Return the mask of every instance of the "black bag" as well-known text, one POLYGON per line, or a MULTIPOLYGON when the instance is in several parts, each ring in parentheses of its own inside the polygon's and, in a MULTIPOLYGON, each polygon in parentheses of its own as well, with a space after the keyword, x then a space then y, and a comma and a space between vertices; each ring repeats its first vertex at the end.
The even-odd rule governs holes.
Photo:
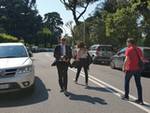
POLYGON ((51 64, 51 66, 55 66, 59 63, 58 62, 57 60, 53 60, 55 61, 51 64))
POLYGON ((136 54, 138 58, 138 64, 141 70, 143 70, 144 66, 144 64, 139 55, 137 49, 135 49, 136 54))
POLYGON ((73 67, 76 68, 79 66, 79 61, 74 60, 71 65, 72 69, 73 67))
POLYGON ((92 64, 93 62, 93 60, 89 53, 87 53, 88 55, 87 59, 88 63, 88 65, 92 64))

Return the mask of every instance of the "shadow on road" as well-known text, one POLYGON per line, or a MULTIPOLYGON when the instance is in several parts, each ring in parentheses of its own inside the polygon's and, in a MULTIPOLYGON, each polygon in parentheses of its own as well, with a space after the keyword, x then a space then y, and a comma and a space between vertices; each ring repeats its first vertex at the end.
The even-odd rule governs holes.
POLYGON ((97 103, 103 105, 107 105, 107 102, 103 99, 97 97, 93 97, 86 95, 80 95, 74 94, 70 92, 69 95, 69 99, 75 101, 80 101, 87 102, 92 104, 96 104, 97 103))
POLYGON ((49 89, 48 90, 46 89, 44 84, 40 78, 36 77, 35 84, 35 90, 32 94, 28 92, 22 91, 12 93, 6 94, 1 94, 0 97, 0 107, 10 107, 23 106, 39 103, 45 101, 48 99, 48 91, 52 91, 49 89))
POLYGON ((113 93, 105 88, 99 87, 88 86, 87 89, 90 90, 100 91, 100 92, 113 93))
MULTIPOLYGON (((85 89, 91 90, 100 91, 100 92, 113 93, 111 92, 120 93, 118 92, 117 91, 113 89, 108 87, 103 88, 101 87, 97 87, 89 86, 85 89)), ((77 85, 84 86, 86 85, 78 83, 77 84, 77 85)))

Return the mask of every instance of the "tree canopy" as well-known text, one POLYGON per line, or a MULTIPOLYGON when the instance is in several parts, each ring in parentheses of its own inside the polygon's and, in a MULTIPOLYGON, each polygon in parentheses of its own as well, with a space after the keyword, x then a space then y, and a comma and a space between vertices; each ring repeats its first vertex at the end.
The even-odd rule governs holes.
MULTIPOLYGON (((9 34, 13 36, 18 37, 18 39, 20 39, 19 37, 21 37, 25 42, 26 43, 33 44, 42 43, 37 41, 39 37, 38 35, 45 34, 46 28, 50 29, 49 30, 49 40, 51 40, 52 39, 54 43, 57 43, 57 39, 56 38, 60 36, 62 32, 61 28, 59 26, 63 25, 63 22, 60 16, 57 12, 52 12, 45 14, 44 18, 39 14, 37 9, 36 6, 36 0, 0 0, 0 33, 4 33, 9 34)), ((40 38, 40 41, 44 42, 45 38, 41 39, 43 38, 40 38)), ((47 42, 52 44, 52 41, 49 41, 47 42)), ((45 44, 43 45, 47 45, 49 44, 45 44)), ((41 36, 43 37, 43 35, 41 36)))
POLYGON ((99 0, 60 0, 61 2, 62 3, 63 3, 67 10, 73 11, 72 12, 72 13, 74 20, 77 26, 79 24, 79 20, 83 15, 86 11, 89 5, 99 0), (79 11, 78 9, 77 11, 78 8, 83 9, 79 11))
POLYGON ((86 19, 86 21, 80 25, 74 27, 75 34, 75 38, 80 36, 82 41, 82 39, 81 35, 83 34, 82 29, 84 29, 83 26, 85 23, 86 27, 86 43, 89 45, 96 43, 103 44, 109 44, 120 47, 125 46, 126 39, 130 37, 135 38, 140 45, 150 46, 150 1, 148 0, 105 0, 104 2, 99 4, 95 10, 95 11, 92 16, 86 19))

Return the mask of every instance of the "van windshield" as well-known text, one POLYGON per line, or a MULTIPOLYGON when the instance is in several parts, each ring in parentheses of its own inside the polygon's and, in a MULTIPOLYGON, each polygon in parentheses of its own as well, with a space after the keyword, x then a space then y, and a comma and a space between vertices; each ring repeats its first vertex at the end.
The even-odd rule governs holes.
POLYGON ((25 46, 0 46, 0 58, 13 58, 26 57, 28 56, 26 51, 24 47, 25 46))
POLYGON ((150 49, 144 49, 144 56, 149 59, 150 59, 150 49))

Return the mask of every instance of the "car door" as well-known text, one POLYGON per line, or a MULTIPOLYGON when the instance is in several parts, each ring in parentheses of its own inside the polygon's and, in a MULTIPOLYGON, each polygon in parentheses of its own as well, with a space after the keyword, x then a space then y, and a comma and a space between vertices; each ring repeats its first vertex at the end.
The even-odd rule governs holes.
POLYGON ((120 50, 114 57, 113 60, 116 68, 120 67, 119 66, 119 58, 120 60, 119 56, 120 58, 119 54, 120 50))
POLYGON ((117 67, 120 69, 122 69, 124 63, 125 57, 125 49, 122 49, 118 54, 118 62, 117 67))

